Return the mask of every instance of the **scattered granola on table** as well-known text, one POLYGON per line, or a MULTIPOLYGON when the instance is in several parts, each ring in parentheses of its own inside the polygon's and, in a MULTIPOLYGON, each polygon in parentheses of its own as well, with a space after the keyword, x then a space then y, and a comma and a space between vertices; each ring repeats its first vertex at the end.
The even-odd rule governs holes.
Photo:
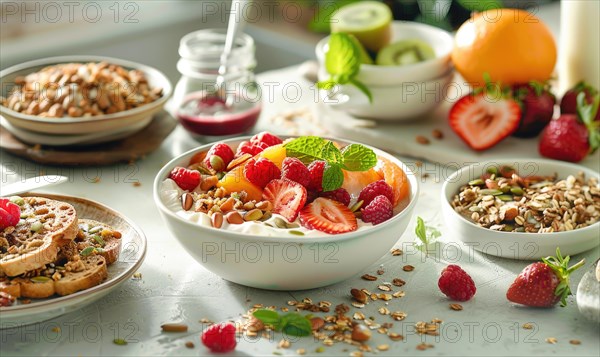
POLYGON ((504 166, 499 168, 491 167, 485 174, 463 186, 450 202, 454 210, 479 226, 499 231, 535 233, 544 233, 568 231, 589 226, 600 220, 600 186, 596 177, 591 177, 586 180, 585 175, 581 172, 574 176, 570 175, 566 179, 558 180, 557 175, 520 177, 513 168, 504 166))

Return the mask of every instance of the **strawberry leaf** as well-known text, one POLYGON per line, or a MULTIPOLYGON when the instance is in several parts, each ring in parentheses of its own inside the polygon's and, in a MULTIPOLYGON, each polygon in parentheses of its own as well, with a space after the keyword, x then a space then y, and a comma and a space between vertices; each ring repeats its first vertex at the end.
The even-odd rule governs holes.
POLYGON ((599 107, 600 95, 596 93, 592 98, 592 104, 586 104, 586 96, 584 92, 580 92, 577 97, 577 109, 578 115, 588 130, 588 138, 592 153, 600 147, 600 123, 596 122, 595 118, 599 107))
POLYGON ((556 253, 556 257, 550 256, 542 259, 542 261, 551 268, 559 280, 560 281, 555 290, 555 296, 561 297, 560 298, 562 308, 567 305, 566 298, 570 295, 572 295, 569 282, 569 277, 571 273, 585 264, 585 259, 570 267, 568 265, 570 260, 570 256, 563 257, 560 252, 560 250, 557 246, 556 253))

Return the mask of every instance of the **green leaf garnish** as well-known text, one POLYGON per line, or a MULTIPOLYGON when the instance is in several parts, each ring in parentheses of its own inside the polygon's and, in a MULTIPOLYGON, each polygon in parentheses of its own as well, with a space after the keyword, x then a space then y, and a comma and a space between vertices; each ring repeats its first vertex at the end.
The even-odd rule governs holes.
POLYGON ((361 52, 349 34, 341 33, 335 33, 330 36, 328 44, 328 50, 325 56, 325 67, 330 76, 328 80, 316 83, 318 87, 324 89, 330 89, 335 85, 351 84, 355 86, 368 97, 370 102, 372 102, 372 95, 369 89, 354 77, 360 72, 361 59, 361 52))
POLYGON ((304 336, 309 336, 312 332, 312 326, 308 317, 295 313, 289 313, 281 315, 276 312, 271 310, 262 309, 254 312, 253 316, 263 322, 263 324, 272 326, 275 331, 280 331, 288 335, 303 337, 304 336))
POLYGON ((441 235, 440 231, 434 227, 428 226, 426 225, 424 220, 419 216, 417 216, 417 225, 415 229, 415 233, 420 242, 417 248, 422 251, 426 251, 428 246, 434 243, 441 235))
POLYGON ((324 191, 332 191, 342 186, 344 178, 343 169, 349 171, 367 171, 376 165, 377 161, 377 157, 373 150, 360 144, 351 144, 345 147, 340 151, 333 142, 314 136, 305 136, 294 139, 285 144, 286 151, 286 155, 300 159, 303 163, 307 165, 316 160, 320 160, 325 161, 327 165, 324 171, 322 185, 324 191))

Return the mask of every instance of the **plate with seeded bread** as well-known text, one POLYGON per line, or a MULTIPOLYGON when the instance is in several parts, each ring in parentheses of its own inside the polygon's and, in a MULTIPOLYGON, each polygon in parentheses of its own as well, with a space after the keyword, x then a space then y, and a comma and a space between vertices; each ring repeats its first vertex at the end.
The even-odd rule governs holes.
POLYGON ((97 202, 76 197, 44 194, 26 194, 7 198, 0 198, 0 329, 39 322, 76 310, 103 297, 129 279, 141 265, 146 251, 146 239, 142 230, 123 215, 97 202))

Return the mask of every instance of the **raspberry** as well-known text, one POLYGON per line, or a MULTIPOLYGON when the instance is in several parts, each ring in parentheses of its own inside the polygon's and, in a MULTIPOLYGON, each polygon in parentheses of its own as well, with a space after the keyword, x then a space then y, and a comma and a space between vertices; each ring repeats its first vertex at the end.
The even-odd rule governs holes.
POLYGON ((347 206, 350 204, 351 199, 350 195, 346 189, 342 188, 338 188, 338 189, 321 193, 321 197, 323 197, 331 199, 339 202, 347 206))
POLYGON ((308 189, 319 192, 322 191, 323 172, 324 172, 326 164, 325 161, 318 160, 311 163, 308 168, 310 175, 310 183, 308 189))
POLYGON ((464 270, 457 265, 449 265, 441 271, 441 275, 438 281, 438 286, 443 293, 451 299, 459 301, 466 301, 472 298, 476 292, 476 288, 473 280, 464 270))
POLYGON ((236 338, 236 327, 231 323, 222 323, 220 324, 214 324, 210 326, 202 333, 201 338, 202 343, 212 352, 221 353, 225 353, 233 351, 235 348, 237 343, 236 338))
POLYGON ((2 229, 13 226, 17 225, 20 219, 21 212, 20 208, 17 204, 13 203, 8 199, 2 198, 0 201, 0 229, 2 229))
POLYGON ((319 197, 319 194, 317 192, 311 191, 307 191, 307 199, 306 204, 312 203, 315 199, 319 197))
POLYGON ((239 145, 236 152, 235 157, 238 157, 244 154, 249 154, 253 156, 257 155, 258 154, 268 147, 270 147, 266 144, 261 142, 257 142, 253 143, 248 141, 244 141, 239 144, 239 145))
POLYGON ((259 143, 263 143, 269 146, 269 147, 272 146, 280 144, 283 142, 280 138, 270 133, 266 132, 262 132, 253 136, 250 140, 250 142, 254 144, 259 143))
POLYGON ((358 197, 358 201, 363 200, 363 207, 365 207, 371 203, 371 202, 376 196, 383 195, 388 198, 389 202, 394 202, 394 195, 393 188, 383 180, 379 180, 371 183, 362 189, 358 197))
POLYGON ((371 223, 374 225, 377 225, 389 219, 393 216, 393 206, 391 202, 387 197, 383 195, 379 195, 372 199, 370 203, 365 207, 361 209, 362 215, 362 219, 364 222, 371 223))
POLYGON ((255 159, 253 158, 248 160, 244 167, 244 175, 248 180, 254 184, 263 188, 273 179, 278 179, 281 177, 281 173, 278 167, 271 161, 265 158, 255 159))
POLYGON ((189 191, 193 190, 200 184, 201 178, 200 172, 195 170, 190 170, 183 167, 175 167, 171 172, 169 176, 181 189, 189 191))
POLYGON ((234 153, 232 149, 226 144, 222 143, 215 143, 210 149, 205 157, 204 162, 206 166, 215 170, 219 172, 225 170, 228 164, 232 161, 234 157, 234 153), (214 156, 218 156, 222 162, 217 159, 211 158, 214 156))
POLYGON ((299 183, 305 187, 308 187, 310 184, 310 173, 308 169, 299 159, 291 157, 287 157, 283 160, 282 167, 282 177, 299 183))

